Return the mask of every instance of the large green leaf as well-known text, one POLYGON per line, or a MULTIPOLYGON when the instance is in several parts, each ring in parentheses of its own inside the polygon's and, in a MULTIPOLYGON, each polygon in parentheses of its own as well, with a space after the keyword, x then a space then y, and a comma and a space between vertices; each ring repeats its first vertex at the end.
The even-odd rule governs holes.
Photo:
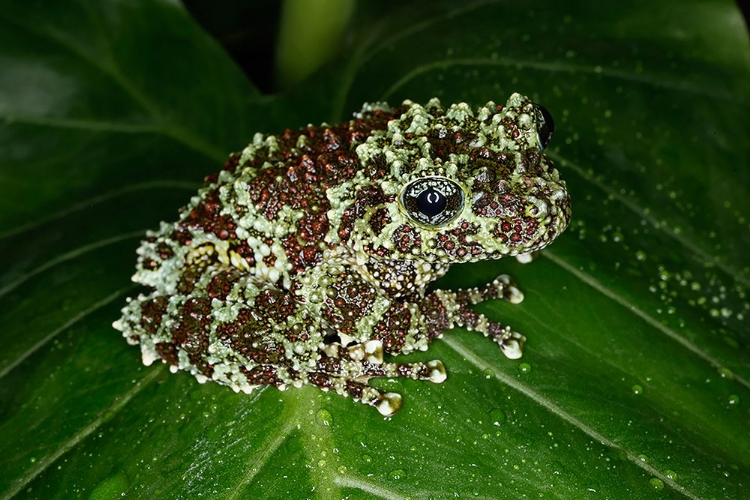
POLYGON ((735 5, 727 0, 636 2, 473 2, 371 6, 353 28, 347 53, 290 94, 263 98, 214 42, 175 3, 166 0, 26 2, 0 1, 0 224, 0 444, 0 496, 40 498, 206 498, 442 498, 453 497, 506 498, 744 498, 750 481, 749 264, 750 56, 747 33, 735 5), (410 359, 443 359, 450 373, 447 382, 377 381, 404 394, 404 409, 388 421, 368 407, 309 388, 284 391, 266 389, 247 396, 158 367, 142 368, 138 354, 110 326, 129 293, 137 243, 144 230, 174 217, 205 175, 218 169, 227 152, 241 148, 256 131, 277 132, 311 122, 338 121, 366 101, 441 98, 445 101, 502 101, 514 90, 530 95, 553 112, 558 128, 550 153, 569 184, 574 210, 573 226, 531 266, 504 261, 460 266, 438 284, 445 287, 472 286, 509 271, 527 293, 523 304, 485 303, 478 310, 511 324, 528 337, 524 359, 508 362, 488 339, 457 329, 410 359))

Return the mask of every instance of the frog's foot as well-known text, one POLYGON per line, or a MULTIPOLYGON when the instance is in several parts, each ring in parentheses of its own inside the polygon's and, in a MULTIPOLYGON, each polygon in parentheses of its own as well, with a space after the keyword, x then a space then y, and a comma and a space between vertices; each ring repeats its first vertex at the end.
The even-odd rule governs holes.
POLYGON ((508 326, 490 320, 483 315, 476 312, 465 306, 461 306, 456 319, 457 324, 471 330, 477 331, 494 340, 499 346, 504 355, 510 359, 517 359, 522 357, 523 345, 526 339, 524 336, 514 331, 508 326))
POLYGON ((382 341, 371 340, 363 343, 345 347, 338 343, 333 343, 326 346, 318 363, 317 371, 308 376, 312 383, 322 388, 329 388, 344 396, 350 396, 355 400, 374 407, 384 416, 391 416, 401 407, 401 396, 396 393, 387 393, 368 385, 368 381, 375 377, 410 378, 420 380, 427 380, 437 383, 443 382, 447 376, 445 368, 441 361, 435 360, 424 363, 420 362, 408 363, 393 363, 384 361, 382 341))
POLYGON ((469 289, 464 289, 456 291, 456 298, 459 303, 466 304, 478 304, 484 301, 494 299, 500 298, 510 303, 517 304, 523 301, 524 297, 523 293, 515 284, 510 276, 504 274, 499 276, 492 282, 483 286, 469 289))
POLYGON ((503 354, 510 359, 518 359, 522 357, 523 353, 523 346, 526 340, 526 337, 517 332, 513 331, 509 326, 505 326, 495 322, 488 321, 489 334, 485 333, 486 336, 491 336, 494 341, 498 344, 503 354))
POLYGON ((365 381, 359 381, 353 380, 346 376, 334 375, 324 372, 313 372, 308 374, 308 380, 314 385, 326 391, 332 390, 345 397, 349 396, 355 401, 374 407, 379 413, 385 417, 389 417, 398 412, 402 405, 402 397, 399 393, 386 392, 374 387, 369 386, 365 381))
MULTIPOLYGON (((506 326, 490 320, 483 315, 472 310, 467 306, 478 304, 484 301, 499 298, 514 304, 521 303, 525 297, 508 275, 500 275, 492 282, 483 286, 470 289, 458 290, 452 297, 454 311, 453 316, 456 325, 463 326, 468 329, 480 332, 486 336, 491 337, 500 347, 503 353, 510 359, 519 359, 522 355, 522 350, 525 337, 506 326)), ((450 295, 443 291, 443 299, 449 299, 450 295)))

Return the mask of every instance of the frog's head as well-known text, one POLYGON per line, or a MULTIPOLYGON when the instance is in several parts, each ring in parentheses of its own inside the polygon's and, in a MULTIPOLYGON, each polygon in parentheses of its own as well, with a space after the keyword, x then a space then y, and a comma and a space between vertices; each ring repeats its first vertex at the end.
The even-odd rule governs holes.
POLYGON ((391 174, 364 182, 356 198, 378 200, 362 211, 350 242, 371 254, 388 259, 420 260, 435 262, 464 262, 527 254, 545 247, 567 227, 570 217, 570 202, 565 184, 548 158, 543 153, 553 133, 553 121, 547 110, 521 95, 514 93, 503 107, 490 102, 474 112, 466 103, 455 104, 444 110, 436 98, 423 107, 406 100, 400 116, 390 122, 386 131, 375 133, 356 150, 363 164, 387 163, 391 174), (372 195, 364 196, 368 189, 372 195))

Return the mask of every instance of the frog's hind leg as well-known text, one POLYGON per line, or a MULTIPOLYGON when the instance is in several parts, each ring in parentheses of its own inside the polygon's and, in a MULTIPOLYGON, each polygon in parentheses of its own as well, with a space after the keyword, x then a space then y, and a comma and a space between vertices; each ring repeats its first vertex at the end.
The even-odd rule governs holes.
POLYGON ((455 292, 440 290, 433 292, 437 294, 442 305, 452 312, 452 320, 455 325, 479 332, 493 339, 499 346, 504 355, 511 359, 519 359, 522 355, 523 345, 526 339, 523 335, 512 330, 509 326, 490 320, 485 316, 472 310, 469 306, 478 304, 484 301, 499 298, 514 304, 522 303, 524 296, 508 275, 500 275, 492 282, 484 286, 460 290, 455 292))
POLYGON ((365 377, 364 381, 359 381, 351 380, 347 377, 334 375, 326 372, 312 372, 307 375, 310 383, 324 390, 332 390, 344 397, 352 397, 353 400, 376 408, 381 415, 388 417, 396 413, 402 407, 402 397, 399 393, 386 392, 374 387, 368 385, 365 377))
POLYGON ((308 378, 313 384, 325 389, 331 389, 344 396, 350 396, 355 400, 374 407, 384 416, 390 416, 400 409, 403 397, 396 393, 389 393, 368 385, 370 379, 376 377, 405 377, 421 380, 428 380, 439 383, 446 379, 446 371, 441 361, 435 360, 424 363, 393 363, 384 361, 382 341, 371 340, 363 343, 345 347, 338 343, 333 343, 326 346, 318 363, 318 370, 310 374, 308 378))

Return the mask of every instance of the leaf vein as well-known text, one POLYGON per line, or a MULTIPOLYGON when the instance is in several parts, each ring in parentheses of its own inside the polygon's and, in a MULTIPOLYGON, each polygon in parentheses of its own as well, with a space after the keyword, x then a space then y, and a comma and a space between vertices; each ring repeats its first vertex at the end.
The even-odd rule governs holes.
POLYGON ((500 4, 499 0, 480 0, 468 5, 465 4, 406 27, 401 31, 391 35, 389 31, 381 32, 375 31, 370 34, 370 38, 376 42, 380 42, 372 48, 369 55, 364 52, 371 47, 368 40, 362 43, 350 59, 353 63, 345 69, 340 87, 341 91, 337 93, 332 109, 332 116, 335 122, 339 122, 343 120, 344 105, 348 91, 352 87, 357 71, 379 51, 410 35, 415 34, 428 28, 441 21, 464 14, 491 4, 500 4))
POLYGON ((545 153, 556 161, 564 164, 565 168, 569 168, 579 174, 582 178, 600 189, 609 196, 615 199, 644 220, 648 221, 651 226, 690 250, 705 262, 717 267, 746 286, 750 286, 750 279, 740 271, 724 261, 716 258, 666 224, 660 222, 652 215, 646 212, 633 200, 623 195, 616 190, 587 173, 584 169, 554 152, 549 151, 545 153))
POLYGON ((125 393, 119 398, 108 408, 101 412, 99 416, 75 434, 66 442, 53 452, 39 459, 35 466, 26 472, 4 495, 2 499, 10 499, 20 492, 24 487, 41 474, 63 455, 72 449, 98 429, 100 425, 109 419, 120 410, 124 407, 140 392, 150 383, 154 381, 162 372, 162 370, 151 370, 131 389, 125 393))
POLYGON ((88 308, 82 311, 57 328, 53 330, 25 351, 25 352, 18 356, 4 368, 0 369, 0 380, 4 377, 16 367, 47 343, 64 331, 93 313, 134 289, 134 285, 116 291, 103 299, 95 303, 88 308))
POLYGON ((97 132, 106 132, 129 133, 137 134, 142 133, 159 133, 163 132, 152 125, 135 123, 116 123, 98 120, 91 120, 60 117, 42 117, 11 115, 6 115, 4 119, 7 124, 19 124, 61 128, 83 130, 87 130, 97 132))
POLYGON ((278 427, 276 432, 268 438, 256 448, 256 452, 251 458, 249 462, 251 464, 248 468, 247 473, 241 478, 227 495, 227 500, 233 500, 239 498, 244 498, 243 492, 282 444, 288 439, 295 426, 295 419, 288 416, 280 419, 285 423, 278 427))
POLYGON ((77 248, 55 258, 22 275, 14 281, 0 289, 0 299, 19 286, 33 277, 59 264, 73 259, 92 251, 123 241, 133 238, 142 238, 146 230, 138 230, 97 241, 77 248))
POLYGON ((434 70, 445 70, 455 66, 487 66, 510 67, 532 69, 554 73, 589 74, 600 75, 616 79, 638 83, 671 90, 688 92, 736 102, 737 98, 730 93, 702 87, 691 84, 684 80, 678 81, 662 80, 642 74, 636 74, 599 67, 595 65, 587 66, 569 64, 558 62, 548 62, 521 60, 506 58, 491 59, 487 58, 466 58, 462 59, 439 60, 417 65, 394 83, 381 96, 382 100, 386 100, 401 87, 416 77, 434 70))
POLYGON ((338 475, 334 478, 334 482, 341 487, 357 489, 374 497, 390 500, 401 500, 407 497, 406 496, 376 484, 361 477, 350 474, 345 476, 338 475))
MULTIPOLYGON (((139 89, 127 78, 117 65, 114 58, 110 58, 111 64, 107 65, 104 57, 92 57, 68 41, 52 33, 43 32, 16 20, 10 20, 6 18, 5 21, 39 38, 52 41, 92 67, 108 77, 128 95, 148 114, 155 124, 154 130, 177 141, 190 149, 202 154, 214 161, 223 162, 226 156, 224 152, 207 143, 184 128, 179 126, 173 122, 169 122, 159 108, 139 89)), ((54 118, 40 118, 40 122, 46 120, 54 121, 54 118)), ((15 117, 8 117, 12 123, 15 117)))
MULTIPOLYGON (((543 255, 562 268, 593 288, 600 293, 622 306, 659 331, 691 352, 712 365, 713 367, 718 368, 723 366, 719 361, 679 334, 667 326, 663 324, 624 298, 605 286, 590 275, 583 272, 576 268, 547 249, 543 255)), ((734 379, 744 386, 750 388, 747 381, 739 375, 735 375, 734 379)))
MULTIPOLYGON (((701 498, 641 459, 633 452, 625 449, 594 428, 588 425, 568 412, 540 393, 501 372, 494 371, 494 375, 496 379, 527 397, 548 411, 597 441, 606 446, 624 453, 628 460, 652 476, 660 479, 664 483, 691 500, 701 500, 701 498)), ((492 364, 463 347, 455 338, 446 337, 442 340, 451 348, 476 367, 482 370, 492 364)))
POLYGON ((11 237, 24 232, 31 231, 45 224, 62 219, 76 212, 91 208, 97 204, 103 203, 124 195, 150 189, 168 188, 183 189, 193 191, 197 191, 199 185, 195 183, 181 181, 167 180, 156 180, 147 182, 135 184, 111 191, 106 192, 90 198, 57 211, 53 214, 21 225, 11 229, 0 232, 0 239, 11 237))

